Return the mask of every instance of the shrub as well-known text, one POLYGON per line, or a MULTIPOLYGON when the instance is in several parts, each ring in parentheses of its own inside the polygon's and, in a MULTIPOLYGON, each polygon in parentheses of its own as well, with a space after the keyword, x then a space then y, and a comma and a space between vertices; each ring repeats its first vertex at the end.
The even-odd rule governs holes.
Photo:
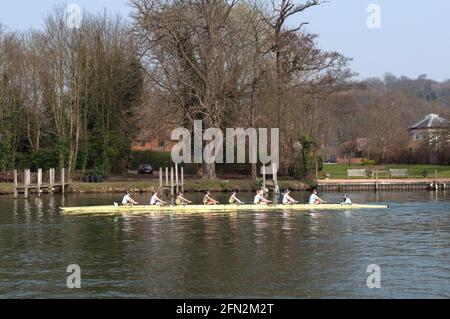
POLYGON ((14 165, 15 168, 20 169, 30 169, 34 171, 40 168, 46 170, 50 168, 59 168, 59 159, 57 151, 43 149, 37 153, 27 153, 29 154, 21 153, 17 153, 14 165))
POLYGON ((254 181, 254 185, 256 189, 259 189, 263 187, 263 180, 262 178, 258 178, 254 181))
POLYGON ((366 158, 365 157, 362 161, 362 165, 365 166, 374 166, 378 163, 374 160, 370 160, 366 158))
MULTIPOLYGON (((171 152, 151 151, 133 151, 131 155, 131 159, 129 169, 134 170, 138 170, 139 166, 143 164, 150 164, 155 170, 159 170, 160 167, 164 168, 169 166, 169 168, 174 166, 171 156, 171 152)), ((227 174, 250 174, 251 170, 251 164, 246 163, 244 164, 239 164, 216 164, 216 173, 227 174)), ((180 164, 180 168, 183 165, 185 174, 196 174, 198 170, 203 164, 180 164)))
POLYGON ((306 179, 310 179, 314 176, 314 172, 316 167, 316 163, 320 164, 319 165, 319 169, 323 168, 322 163, 324 158, 318 158, 316 153, 317 147, 317 142, 315 138, 311 136, 300 136, 299 141, 302 146, 300 159, 296 163, 294 167, 293 175, 296 177, 300 177, 306 179))
POLYGON ((309 189, 317 189, 318 187, 318 185, 316 181, 310 180, 306 180, 305 184, 306 183, 308 185, 309 189))
POLYGON ((220 185, 223 190, 227 190, 229 187, 229 181, 227 180, 223 180, 225 181, 221 181, 220 184, 220 185))

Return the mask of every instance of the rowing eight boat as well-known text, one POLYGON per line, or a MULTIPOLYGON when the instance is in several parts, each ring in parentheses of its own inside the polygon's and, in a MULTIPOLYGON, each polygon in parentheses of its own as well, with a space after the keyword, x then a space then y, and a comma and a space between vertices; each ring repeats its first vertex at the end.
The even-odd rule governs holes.
POLYGON ((65 207, 61 208, 62 214, 91 214, 114 213, 171 213, 169 212, 178 213, 214 212, 254 211, 274 211, 287 210, 298 211, 321 210, 344 210, 367 209, 386 209, 390 207, 383 205, 344 205, 334 204, 312 205, 294 204, 296 205, 218 205, 214 206, 200 205, 172 206, 102 206, 80 207, 65 207))

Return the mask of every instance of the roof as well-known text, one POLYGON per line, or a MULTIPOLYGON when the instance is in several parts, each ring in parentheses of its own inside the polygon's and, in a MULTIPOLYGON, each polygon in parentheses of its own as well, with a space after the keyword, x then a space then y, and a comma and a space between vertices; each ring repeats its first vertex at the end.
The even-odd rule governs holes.
POLYGON ((356 141, 356 148, 358 152, 363 152, 367 150, 369 146, 369 139, 367 138, 357 138, 356 141))
POLYGON ((367 151, 367 150, 369 146, 369 139, 367 138, 357 138, 353 141, 347 141, 341 144, 340 149, 341 151, 346 152, 354 152, 352 151, 358 152, 362 152, 367 151))
POLYGON ((410 130, 418 129, 445 128, 449 128, 450 126, 450 121, 441 117, 437 114, 427 114, 424 119, 416 123, 408 128, 410 130))

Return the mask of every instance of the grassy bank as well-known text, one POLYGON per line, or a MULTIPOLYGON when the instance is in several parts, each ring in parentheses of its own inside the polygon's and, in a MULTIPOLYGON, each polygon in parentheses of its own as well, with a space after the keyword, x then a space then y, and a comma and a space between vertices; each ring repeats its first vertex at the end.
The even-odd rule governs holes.
MULTIPOLYGON (((139 193, 150 192, 159 187, 159 180, 155 179, 151 180, 139 180, 135 177, 131 176, 131 180, 113 180, 102 183, 87 183, 75 182, 69 187, 68 192, 75 193, 123 193, 128 190, 139 193)), ((373 169, 387 171, 392 168, 403 168, 408 170, 410 178, 423 178, 423 172, 427 172, 428 177, 433 178, 437 169, 439 178, 450 178, 450 166, 438 165, 389 165, 372 167, 364 166, 330 165, 325 165, 324 170, 319 174, 321 179, 325 178, 326 173, 330 174, 330 179, 347 179, 347 169, 365 169, 369 171, 373 169)), ((211 180, 193 179, 185 180, 185 192, 190 193, 200 192, 206 190, 210 190, 214 192, 228 192, 235 190, 246 192, 252 192, 261 187, 261 185, 250 179, 211 180)), ((308 189, 308 185, 299 180, 287 179, 280 179, 279 184, 281 189, 288 188, 295 190, 303 190, 308 189)), ((13 194, 13 187, 11 183, 0 183, 0 194, 13 194)), ((388 176, 380 175, 380 179, 388 176)))
MULTIPOLYGON (((128 181, 126 182, 108 182, 97 184, 76 183, 71 186, 71 191, 75 193, 122 193, 127 190, 130 190, 134 192, 150 192, 159 187, 159 181, 128 181)), ((235 190, 244 192, 249 191, 254 191, 260 187, 255 181, 249 180, 190 180, 185 182, 184 188, 187 193, 201 192, 205 190, 209 190, 213 192, 229 192, 235 190)), ((289 188, 295 190, 303 190, 309 187, 300 181, 280 181, 280 187, 285 188, 289 188)))
MULTIPOLYGON (((393 165, 383 165, 371 167, 365 166, 358 166, 336 165, 325 165, 323 170, 320 174, 320 178, 325 178, 326 173, 330 174, 330 179, 347 179, 347 169, 365 169, 369 172, 374 169, 385 171, 389 171, 389 169, 408 169, 408 173, 410 178, 424 178, 423 172, 426 172, 428 177, 434 177, 436 169, 438 172, 438 178, 450 178, 450 165, 410 165, 397 164, 393 165)), ((380 174, 380 179, 388 176, 385 174, 380 174)))
MULTIPOLYGON (((123 193, 129 190, 136 193, 150 192, 159 187, 159 181, 155 180, 148 181, 124 181, 97 183, 72 183, 67 192, 74 193, 123 193)), ((233 190, 236 190, 244 192, 249 191, 254 191, 260 187, 255 181, 249 180, 189 180, 185 182, 185 192, 189 193, 200 192, 205 190, 209 190, 215 192, 229 192, 233 190)), ((303 190, 309 187, 300 181, 290 180, 288 181, 280 181, 279 183, 281 188, 289 188, 295 190, 303 190)), ((0 183, 0 194, 13 194, 13 189, 12 184, 0 183)))

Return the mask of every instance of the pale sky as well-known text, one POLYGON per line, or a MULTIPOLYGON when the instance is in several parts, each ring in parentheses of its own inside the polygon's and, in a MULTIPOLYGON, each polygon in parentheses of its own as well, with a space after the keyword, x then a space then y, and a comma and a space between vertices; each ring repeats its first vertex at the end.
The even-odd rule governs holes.
MULTIPOLYGON (((442 81, 450 78, 450 0, 328 0, 328 2, 319 7, 314 8, 290 21, 291 25, 303 21, 308 21, 307 31, 319 34, 318 44, 322 49, 335 50, 354 59, 350 67, 359 74, 361 78, 381 76, 388 71, 398 76, 403 75, 415 78, 422 74, 428 74, 429 78, 442 81), (376 4, 381 10, 380 28, 372 29, 367 26, 367 20, 370 15, 367 11, 370 4, 376 4)), ((69 1, 53 0, 0 0, 0 23, 7 26, 9 30, 25 30, 31 27, 39 28, 42 24, 43 18, 57 3, 77 4, 89 12, 102 12, 106 10, 113 14, 119 13, 126 16, 131 12, 126 0, 73 0, 69 1)))

